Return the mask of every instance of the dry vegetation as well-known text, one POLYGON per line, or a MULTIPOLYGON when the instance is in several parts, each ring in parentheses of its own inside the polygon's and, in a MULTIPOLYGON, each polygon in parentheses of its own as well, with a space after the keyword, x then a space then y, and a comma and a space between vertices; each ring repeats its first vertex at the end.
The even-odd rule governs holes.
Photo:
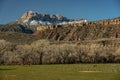
POLYGON ((14 44, 10 42, 8 42, 4 40, 0 40, 0 64, 3 65, 14 65, 12 64, 19 65, 24 65, 28 64, 28 65, 32 64, 36 65, 37 64, 63 64, 80 63, 120 63, 120 45, 117 43, 111 43, 113 44, 105 43, 104 44, 98 43, 90 43, 90 42, 86 44, 85 43, 77 44, 51 44, 49 41, 45 40, 41 40, 35 41, 30 44, 14 44))
POLYGON ((0 41, 2 39, 3 41, 3 39, 10 42, 18 44, 28 44, 40 39, 40 37, 38 36, 33 35, 29 34, 22 33, 16 32, 12 32, 8 31, 10 32, 0 32, 0 41))

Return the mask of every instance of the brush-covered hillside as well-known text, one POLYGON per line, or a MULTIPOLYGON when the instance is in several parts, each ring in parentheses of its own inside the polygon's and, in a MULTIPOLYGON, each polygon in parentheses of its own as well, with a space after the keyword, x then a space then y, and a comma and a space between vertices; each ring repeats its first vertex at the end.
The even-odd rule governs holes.
POLYGON ((0 40, 5 40, 13 43, 20 44, 27 44, 32 43, 32 42, 40 39, 40 37, 35 35, 22 33, 16 32, 0 32, 0 40))

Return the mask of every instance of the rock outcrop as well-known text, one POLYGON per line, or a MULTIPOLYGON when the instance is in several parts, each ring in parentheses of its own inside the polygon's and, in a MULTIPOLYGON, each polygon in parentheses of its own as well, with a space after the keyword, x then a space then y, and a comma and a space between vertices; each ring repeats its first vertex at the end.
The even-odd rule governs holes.
POLYGON ((95 22, 103 25, 109 25, 110 24, 115 25, 116 24, 120 24, 120 18, 116 18, 108 20, 97 21, 95 22))

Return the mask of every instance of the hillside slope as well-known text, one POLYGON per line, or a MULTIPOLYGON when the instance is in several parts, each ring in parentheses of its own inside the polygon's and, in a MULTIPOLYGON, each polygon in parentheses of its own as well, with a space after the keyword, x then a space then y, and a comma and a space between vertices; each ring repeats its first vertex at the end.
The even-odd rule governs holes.
POLYGON ((120 31, 119 33, 120 29, 120 24, 116 25, 108 24, 110 25, 103 25, 97 24, 95 25, 85 25, 81 26, 77 25, 79 26, 67 25, 58 25, 56 28, 50 29, 49 28, 41 31, 37 31, 33 34, 39 35, 41 38, 45 39, 56 40, 62 40, 71 41, 86 40, 93 40, 103 38, 120 38, 120 31))
POLYGON ((33 31, 25 26, 20 24, 16 21, 3 25, 0 25, 0 32, 10 32, 8 31, 12 32, 16 32, 25 33, 32 34, 33 32, 33 31))
POLYGON ((28 44, 32 42, 40 39, 39 37, 34 35, 22 33, 14 32, 0 32, 0 40, 5 40, 10 42, 19 44, 23 44, 27 43, 28 44))

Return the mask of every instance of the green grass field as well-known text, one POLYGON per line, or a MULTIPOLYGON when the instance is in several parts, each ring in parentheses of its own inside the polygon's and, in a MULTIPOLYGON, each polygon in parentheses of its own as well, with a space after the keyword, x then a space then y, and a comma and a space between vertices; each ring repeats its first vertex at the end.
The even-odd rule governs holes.
POLYGON ((21 66, 0 66, 0 80, 120 80, 120 64, 61 64, 63 65, 59 64, 61 65, 33 65, 27 66, 29 65, 21 66))

